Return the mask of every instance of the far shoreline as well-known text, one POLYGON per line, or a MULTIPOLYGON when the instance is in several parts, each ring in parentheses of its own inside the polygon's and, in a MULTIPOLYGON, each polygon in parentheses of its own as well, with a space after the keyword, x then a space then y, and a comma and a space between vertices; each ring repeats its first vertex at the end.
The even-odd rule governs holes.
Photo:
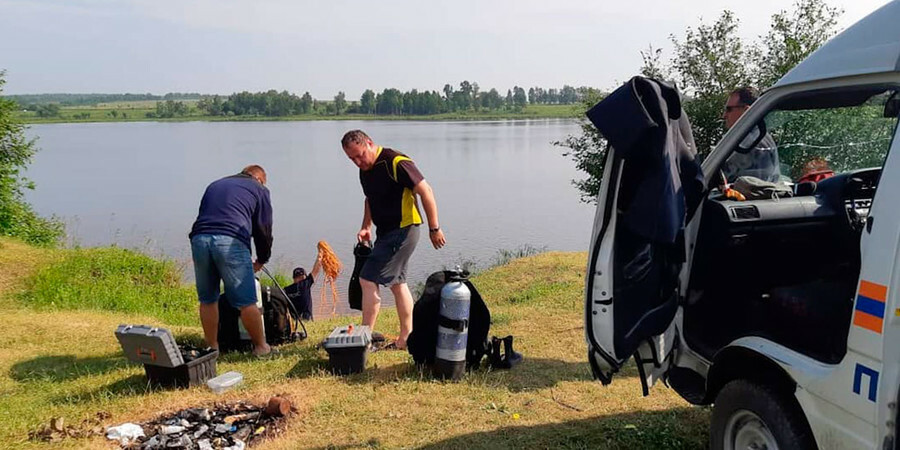
POLYGON ((359 114, 326 115, 314 114, 283 116, 227 116, 189 115, 169 118, 147 117, 147 108, 85 108, 81 107, 63 108, 57 117, 40 117, 28 112, 21 112, 15 116, 18 122, 27 124, 102 123, 125 122, 246 122, 363 121, 413 121, 432 122, 455 121, 490 121, 548 119, 576 119, 584 111, 575 105, 541 105, 527 107, 522 111, 504 111, 453 113, 446 113, 431 115, 381 115, 359 114), (88 117, 76 117, 76 115, 88 115, 88 117))

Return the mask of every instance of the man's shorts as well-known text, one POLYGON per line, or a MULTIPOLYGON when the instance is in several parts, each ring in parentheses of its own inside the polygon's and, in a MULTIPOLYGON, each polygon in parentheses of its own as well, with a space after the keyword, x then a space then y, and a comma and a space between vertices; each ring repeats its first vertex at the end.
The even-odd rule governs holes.
POLYGON ((407 263, 413 252, 419 239, 419 226, 413 225, 393 230, 377 238, 371 254, 366 261, 360 273, 360 278, 385 286, 392 286, 406 282, 407 263))
POLYGON ((218 299, 220 294, 220 280, 224 285, 225 295, 229 303, 235 308, 239 309, 246 306, 256 304, 256 289, 250 249, 237 238, 221 235, 198 234, 191 239, 191 247, 195 273, 196 285, 199 301, 205 304, 215 303, 218 299))

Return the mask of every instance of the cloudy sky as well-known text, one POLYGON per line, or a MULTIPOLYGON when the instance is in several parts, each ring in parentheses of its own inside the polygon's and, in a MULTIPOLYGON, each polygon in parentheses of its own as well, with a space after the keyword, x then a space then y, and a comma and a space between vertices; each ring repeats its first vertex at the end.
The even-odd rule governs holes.
MULTIPOLYGON (((435 89, 464 80, 477 81, 483 89, 538 86, 585 85, 607 88, 632 76, 640 65, 639 51, 650 45, 669 49, 669 35, 681 36, 686 27, 713 21, 725 9, 733 10, 741 20, 741 34, 750 39, 766 32, 771 14, 791 6, 789 0, 539 0, 391 0, 369 1, 331 0, 317 2, 289 0, 0 0, 0 69, 7 69, 6 94, 61 92, 160 92, 230 93, 239 90, 285 89, 294 92, 309 91, 316 98, 331 98, 339 89, 356 99, 365 88, 435 89)), ((845 27, 885 4, 886 0, 830 0, 830 4, 845 9, 840 25, 845 27)))

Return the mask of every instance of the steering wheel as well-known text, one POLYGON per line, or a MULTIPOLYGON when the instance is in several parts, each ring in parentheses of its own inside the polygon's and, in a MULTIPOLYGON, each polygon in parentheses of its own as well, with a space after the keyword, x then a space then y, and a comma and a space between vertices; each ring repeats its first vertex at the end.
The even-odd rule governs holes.
MULTIPOLYGON (((860 232, 865 224, 865 219, 858 208, 856 199, 848 197, 849 207, 845 207, 847 218, 847 222, 851 230, 855 232, 860 232)), ((858 186, 862 186, 864 182, 862 178, 854 176, 847 180, 847 191, 853 192, 859 189, 855 188, 851 188, 849 187, 855 185, 858 186)))
POLYGON ((860 232, 865 227, 871 205, 871 197, 860 197, 860 193, 870 189, 874 189, 881 171, 880 167, 871 169, 865 169, 856 171, 849 175, 843 188, 843 206, 846 212, 846 220, 850 229, 855 232, 860 232), (859 204, 859 200, 869 200, 869 207, 864 213, 859 204))

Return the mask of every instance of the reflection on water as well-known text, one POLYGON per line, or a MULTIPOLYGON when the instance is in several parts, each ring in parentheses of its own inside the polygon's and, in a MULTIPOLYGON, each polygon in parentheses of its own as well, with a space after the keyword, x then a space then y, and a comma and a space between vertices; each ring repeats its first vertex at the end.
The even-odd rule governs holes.
MULTIPOLYGON (((311 269, 319 239, 329 242, 346 265, 345 275, 352 270, 352 248, 362 219, 363 199, 356 168, 342 153, 339 140, 346 130, 357 128, 367 131, 377 143, 410 154, 434 188, 447 246, 438 252, 423 238, 410 263, 410 285, 423 282, 429 273, 469 261, 482 268, 490 266, 501 249, 511 250, 526 245, 554 250, 585 250, 594 208, 581 202, 570 180, 579 177, 572 164, 550 143, 578 131, 576 122, 565 120, 478 122, 421 122, 385 121, 120 123, 33 125, 27 134, 38 139, 40 150, 27 174, 38 186, 27 196, 40 214, 63 216, 75 241, 85 246, 116 244, 170 257, 184 264, 187 278, 192 276, 187 236, 205 186, 214 179, 238 172, 243 166, 257 162, 267 170, 275 218, 272 268, 287 275, 295 265, 311 269)), ((342 301, 337 312, 346 312, 345 297, 348 274, 336 282, 342 301)), ((317 305, 317 315, 331 314, 331 305, 317 305)), ((319 300, 319 285, 314 288, 314 299, 319 300)), ((385 302, 392 303, 391 295, 385 290, 385 302)))

